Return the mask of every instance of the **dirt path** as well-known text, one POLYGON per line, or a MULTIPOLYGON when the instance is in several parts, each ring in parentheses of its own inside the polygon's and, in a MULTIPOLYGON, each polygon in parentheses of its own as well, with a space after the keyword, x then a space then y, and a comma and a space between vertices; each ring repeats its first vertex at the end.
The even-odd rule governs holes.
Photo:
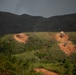
POLYGON ((15 34, 14 37, 15 40, 22 43, 26 43, 29 37, 25 34, 23 33, 18 33, 20 34, 15 34))
POLYGON ((37 68, 33 69, 37 72, 40 72, 44 74, 45 75, 59 75, 56 73, 52 72, 45 69, 39 68, 37 68))

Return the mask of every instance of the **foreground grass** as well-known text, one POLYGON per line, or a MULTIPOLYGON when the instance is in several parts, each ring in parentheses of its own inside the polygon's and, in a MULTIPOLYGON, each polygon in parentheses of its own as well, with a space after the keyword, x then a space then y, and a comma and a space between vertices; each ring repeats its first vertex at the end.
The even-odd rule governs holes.
MULTIPOLYGON (((34 33, 30 32, 29 33, 25 33, 29 36, 29 39, 27 43, 28 44, 23 44, 18 42, 13 39, 13 34, 6 35, 1 37, 0 42, 0 59, 3 59, 1 60, 0 61, 0 73, 4 73, 2 72, 6 71, 10 74, 7 75, 41 75, 43 74, 37 73, 32 69, 37 68, 44 68, 57 73, 60 75, 74 75, 76 74, 75 69, 76 71, 76 54, 74 53, 69 57, 68 57, 64 54, 65 53, 61 51, 58 46, 54 36, 57 32, 32 32, 34 33)), ((69 38, 76 46, 76 32, 67 32, 68 35, 69 33, 70 38, 69 38)))

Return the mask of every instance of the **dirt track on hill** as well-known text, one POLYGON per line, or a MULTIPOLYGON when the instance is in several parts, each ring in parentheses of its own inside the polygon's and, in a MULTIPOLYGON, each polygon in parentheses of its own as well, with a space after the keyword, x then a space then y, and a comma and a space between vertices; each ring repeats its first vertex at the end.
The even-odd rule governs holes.
POLYGON ((59 75, 56 73, 52 72, 45 69, 39 68, 35 68, 37 69, 33 69, 37 72, 40 72, 44 74, 45 75, 59 75))

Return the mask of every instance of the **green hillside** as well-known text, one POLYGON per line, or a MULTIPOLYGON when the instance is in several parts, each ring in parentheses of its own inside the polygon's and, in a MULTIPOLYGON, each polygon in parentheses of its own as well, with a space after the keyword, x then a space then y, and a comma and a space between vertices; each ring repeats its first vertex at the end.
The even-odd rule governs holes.
MULTIPOLYGON (((58 43, 55 39, 55 37, 54 37, 57 32, 28 32, 24 34, 27 34, 29 37, 29 39, 28 39, 26 44, 22 43, 19 42, 14 39, 13 36, 15 34, 10 34, 2 36, 0 36, 0 75, 43 75, 43 74, 35 72, 34 69, 35 68, 44 68, 50 71, 52 71, 58 73, 60 75, 76 75, 76 53, 72 53, 70 56, 64 55, 66 54, 62 51, 60 49, 58 45, 58 43)), ((72 44, 76 45, 76 32, 66 32, 69 36, 70 37, 69 39, 74 43, 72 44)))

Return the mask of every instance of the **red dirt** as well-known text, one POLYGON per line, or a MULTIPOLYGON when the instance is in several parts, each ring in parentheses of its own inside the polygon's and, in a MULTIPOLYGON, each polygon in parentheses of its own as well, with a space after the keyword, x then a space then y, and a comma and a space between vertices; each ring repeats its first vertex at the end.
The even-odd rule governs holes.
POLYGON ((68 40, 69 38, 69 36, 67 34, 63 33, 59 32, 61 33, 57 33, 55 36, 56 40, 60 42, 64 42, 68 40))
POLYGON ((71 43, 67 43, 63 42, 65 43, 60 43, 59 46, 62 51, 66 53, 65 54, 69 55, 73 52, 76 52, 76 47, 71 43))
POLYGON ((15 34, 14 37, 15 40, 22 43, 26 43, 29 37, 25 34, 23 33, 18 33, 20 34, 15 34))
POLYGON ((56 41, 61 42, 59 45, 60 49, 64 52, 65 52, 66 55, 70 55, 72 52, 76 52, 76 48, 70 40, 68 40, 69 38, 69 36, 63 32, 64 33, 61 32, 55 35, 56 41))
POLYGON ((45 75, 59 75, 56 73, 52 72, 45 69, 39 68, 35 68, 37 69, 33 69, 37 72, 39 72, 44 74, 45 75))

